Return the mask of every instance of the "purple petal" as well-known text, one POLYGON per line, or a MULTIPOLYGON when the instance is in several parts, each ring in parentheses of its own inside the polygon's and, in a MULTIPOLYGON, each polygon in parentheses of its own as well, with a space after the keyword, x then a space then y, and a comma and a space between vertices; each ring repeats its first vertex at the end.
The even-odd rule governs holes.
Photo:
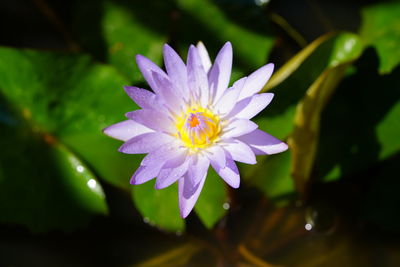
POLYGON ((226 165, 226 158, 224 149, 219 146, 220 145, 215 145, 213 146, 207 150, 209 153, 207 155, 210 160, 211 161, 218 165, 220 168, 224 168, 226 165))
POLYGON ((141 55, 137 55, 136 57, 136 61, 141 72, 143 76, 153 91, 156 93, 160 90, 159 89, 154 82, 153 77, 153 72, 157 73, 162 76, 167 77, 167 74, 160 68, 157 65, 147 58, 141 55))
POLYGON ((250 119, 252 118, 260 112, 272 101, 274 94, 272 93, 265 93, 261 94, 257 94, 250 97, 246 98, 237 103, 228 116, 231 117, 250 119))
POLYGON ((267 82, 271 76, 274 68, 274 65, 271 63, 260 68, 254 72, 250 75, 248 77, 243 87, 240 95, 238 99, 239 101, 248 97, 250 97, 259 92, 264 86, 267 82))
POLYGON ((218 54, 214 62, 214 63, 209 72, 209 84, 212 100, 213 98, 214 102, 218 101, 224 92, 228 87, 230 79, 232 66, 232 47, 230 42, 227 42, 221 49, 218 54))
POLYGON ((268 134, 258 129, 246 135, 240 136, 238 139, 251 146, 253 149, 256 155, 264 154, 268 154, 268 155, 282 152, 288 149, 288 148, 287 144, 268 134))
POLYGON ((146 133, 153 132, 153 130, 148 128, 143 125, 138 123, 131 120, 126 120, 113 125, 112 125, 108 127, 103 130, 103 133, 113 138, 124 141, 127 141, 132 138, 139 135, 146 133))
POLYGON ((210 163, 209 159, 207 157, 200 155, 196 155, 196 154, 192 156, 192 160, 188 170, 187 177, 190 181, 193 186, 196 186, 200 181, 207 173, 210 163))
POLYGON ((222 137, 223 139, 228 138, 235 137, 247 134, 253 131, 258 128, 257 124, 247 119, 234 119, 233 121, 229 123, 223 131, 222 137))
POLYGON ((231 158, 228 154, 226 160, 226 166, 222 169, 217 163, 211 160, 211 164, 214 169, 223 180, 232 187, 234 188, 238 188, 240 184, 240 176, 239 171, 235 163, 231 158))
POLYGON ((194 193, 189 196, 185 196, 185 193, 184 193, 186 185, 189 182, 187 177, 182 177, 184 178, 179 179, 179 190, 178 192, 179 196, 179 200, 180 214, 182 218, 186 218, 189 214, 193 208, 197 200, 204 185, 204 183, 206 179, 205 175, 201 180, 196 187, 194 193))
POLYGON ((163 49, 164 61, 166 69, 171 81, 175 86, 176 89, 179 90, 180 94, 186 99, 188 98, 187 77, 187 69, 184 63, 177 53, 169 45, 165 44, 163 49))
POLYGON ((152 132, 150 133, 146 133, 135 137, 131 139, 126 142, 120 147, 119 151, 128 154, 141 154, 148 153, 167 143, 171 143, 174 139, 174 138, 168 135, 156 132, 152 132))
POLYGON ((158 88, 160 88, 158 94, 166 105, 173 109, 172 110, 177 112, 180 111, 181 107, 183 103, 183 99, 182 97, 178 97, 177 93, 180 94, 174 90, 174 86, 168 78, 158 74, 159 73, 153 73, 153 78, 154 82, 158 88))
POLYGON ((189 49, 187 62, 188 78, 188 85, 195 100, 200 100, 201 105, 206 106, 208 103, 209 97, 209 93, 207 76, 202 64, 200 57, 198 53, 197 48, 191 45, 189 49))
POLYGON ((151 129, 158 131, 163 131, 171 133, 175 131, 176 130, 170 117, 169 117, 163 113, 150 109, 140 109, 142 110, 137 110, 126 113, 126 117, 151 129))
POLYGON ((256 160, 255 155, 251 148, 246 144, 238 140, 232 140, 232 142, 224 143, 223 149, 224 148, 231 155, 233 160, 248 164, 257 164, 256 160))
POLYGON ((138 105, 142 108, 152 108, 159 105, 156 99, 156 95, 148 90, 132 86, 124 86, 124 88, 129 97, 138 105))
POLYGON ((160 172, 158 176, 157 177, 155 188, 157 189, 161 189, 169 186, 175 182, 180 178, 184 176, 187 171, 189 166, 190 160, 187 159, 182 162, 178 159, 173 159, 174 163, 176 163, 176 166, 167 168, 164 167, 160 172))
POLYGON ((136 185, 144 183, 156 177, 159 173, 164 163, 165 162, 158 161, 160 162, 154 162, 154 164, 147 166, 142 166, 144 165, 139 166, 139 167, 133 175, 130 182, 131 184, 136 185))
POLYGON ((215 111, 220 114, 228 114, 232 109, 234 107, 241 90, 243 85, 244 85, 246 78, 242 78, 236 82, 235 83, 231 88, 228 88, 220 98, 215 106, 215 111))
POLYGON ((157 162, 166 162, 171 159, 178 157, 179 155, 185 151, 185 149, 181 148, 180 147, 178 142, 171 142, 173 143, 168 143, 161 146, 157 149, 151 152, 145 157, 141 163, 141 165, 146 166, 150 166, 156 163, 157 162))
POLYGON ((212 65, 208 52, 206 48, 202 42, 198 42, 197 47, 196 45, 201 61, 205 71, 208 73, 212 65))

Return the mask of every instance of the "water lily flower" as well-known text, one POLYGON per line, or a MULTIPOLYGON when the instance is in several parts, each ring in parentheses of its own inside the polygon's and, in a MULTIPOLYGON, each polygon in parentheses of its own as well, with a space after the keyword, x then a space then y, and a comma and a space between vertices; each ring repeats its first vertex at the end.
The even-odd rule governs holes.
POLYGON ((223 180, 233 188, 239 187, 240 177, 235 161, 251 164, 256 164, 256 155, 278 153, 287 150, 287 144, 258 129, 258 125, 250 120, 270 103, 273 97, 272 93, 258 93, 268 81, 273 71, 273 64, 267 64, 246 77, 239 79, 229 88, 232 65, 232 45, 228 41, 219 52, 213 64, 204 45, 200 43, 196 46, 190 46, 186 64, 168 44, 164 45, 163 53, 166 72, 160 68, 146 57, 137 54, 136 60, 140 70, 152 91, 136 87, 125 86, 126 93, 142 108, 125 114, 128 119, 104 129, 104 133, 111 137, 125 141, 118 151, 129 154, 147 154, 131 179, 131 184, 137 185, 156 178, 155 189, 162 189, 178 181, 180 214, 184 219, 191 212, 198 198, 206 179, 210 164, 223 180))

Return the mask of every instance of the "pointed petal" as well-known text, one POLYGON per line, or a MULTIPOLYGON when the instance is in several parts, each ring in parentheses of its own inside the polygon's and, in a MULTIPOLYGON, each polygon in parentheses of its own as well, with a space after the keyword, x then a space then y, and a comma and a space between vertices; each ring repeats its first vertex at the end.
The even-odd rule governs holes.
POLYGON ((180 147, 179 143, 174 141, 175 142, 168 143, 161 146, 157 149, 151 152, 145 157, 141 163, 141 165, 146 166, 150 166, 154 164, 156 163, 154 162, 166 162, 171 159, 177 157, 182 153, 184 152, 184 149, 180 147))
POLYGON ((165 104, 165 105, 170 107, 173 111, 179 112, 181 108, 183 102, 183 98, 177 95, 177 93, 179 94, 180 93, 173 89, 175 88, 171 82, 168 78, 158 74, 159 73, 153 73, 153 78, 154 82, 158 88, 160 88, 158 95, 165 104))
POLYGON ((168 168, 164 168, 162 169, 157 177, 155 188, 157 189, 161 189, 169 186, 185 175, 188 169, 190 160, 187 159, 180 163, 178 158, 173 160, 179 162, 176 166, 168 168))
POLYGON ((224 168, 226 165, 226 158, 224 149, 222 147, 218 145, 214 145, 214 146, 208 149, 207 152, 209 152, 207 155, 210 161, 214 162, 214 164, 217 164, 220 168, 224 168))
POLYGON ((227 42, 221 49, 218 54, 209 72, 209 85, 212 99, 214 103, 219 100, 219 99, 227 88, 228 88, 231 74, 232 64, 232 47, 230 42, 227 42))
POLYGON ((144 183, 156 177, 159 173, 161 169, 164 162, 158 161, 160 162, 154 162, 154 164, 147 166, 142 166, 144 165, 139 166, 139 167, 133 175, 130 182, 131 184, 136 185, 144 183))
POLYGON ((152 73, 155 72, 161 75, 162 76, 167 77, 167 74, 160 68, 157 65, 147 58, 141 55, 137 55, 136 57, 136 61, 139 68, 143 76, 153 91, 156 93, 160 90, 159 89, 154 82, 152 73))
POLYGON ((246 98, 237 103, 228 116, 229 117, 234 117, 239 118, 250 119, 257 115, 260 112, 272 101, 274 94, 272 93, 265 93, 261 94, 257 94, 250 97, 246 98))
POLYGON ((128 141, 130 139, 134 137, 145 133, 154 132, 153 130, 143 125, 131 120, 126 120, 110 126, 104 129, 103 128, 103 133, 113 138, 124 141, 128 141))
POLYGON ((126 113, 126 117, 149 128, 154 130, 164 132, 162 131, 171 133, 175 131, 171 118, 166 115, 163 113, 150 109, 140 109, 142 110, 137 110, 126 113))
POLYGON ((186 197, 184 192, 186 185, 184 185, 188 182, 188 178, 186 177, 179 179, 179 192, 178 190, 179 200, 180 214, 182 218, 186 218, 189 214, 193 208, 197 200, 204 185, 204 183, 206 179, 205 175, 198 184, 195 189, 195 190, 192 195, 186 197))
POLYGON ((238 99, 238 101, 252 96, 260 91, 268 81, 272 74, 274 67, 275 66, 271 63, 260 68, 254 72, 250 75, 248 77, 243 87, 240 95, 238 99))
POLYGON ((156 99, 156 95, 148 90, 132 86, 124 86, 124 88, 129 97, 140 107, 143 108, 154 108, 155 106, 159 106, 156 99))
POLYGON ((137 136, 129 140, 122 145, 119 149, 120 152, 128 154, 141 154, 148 153, 154 150, 167 143, 171 143, 175 139, 168 135, 157 132, 152 132, 150 133, 146 133, 137 136))
POLYGON ((200 58, 205 71, 208 73, 212 65, 211 60, 210 58, 207 50, 203 43, 201 41, 199 42, 198 42, 197 46, 196 46, 199 53, 200 58))
POLYGON ((189 166, 187 176, 191 182, 193 186, 196 186, 200 181, 207 173, 210 163, 209 159, 207 157, 200 155, 193 155, 191 164, 189 166))
POLYGON ((243 142, 251 146, 256 154, 256 155, 265 154, 274 154, 282 152, 288 149, 288 148, 287 144, 268 134, 258 129, 246 135, 241 136, 237 139, 239 139, 243 142))
POLYGON ((235 119, 227 125, 225 129, 223 130, 224 132, 221 137, 224 139, 228 138, 235 137, 247 134, 253 131, 258 128, 257 124, 247 119, 235 119))
POLYGON ((223 149, 224 149, 229 152, 229 153, 232 157, 233 160, 248 164, 256 164, 256 158, 254 153, 250 147, 246 144, 238 140, 232 140, 232 141, 225 143, 224 142, 223 149))
POLYGON ((211 164, 214 169, 223 180, 232 187, 234 188, 238 188, 240 184, 240 176, 239 171, 235 163, 229 155, 227 155, 226 160, 226 165, 223 169, 217 163, 211 160, 211 164))
POLYGON ((238 97, 245 82, 246 78, 243 78, 234 83, 234 85, 230 88, 228 88, 220 98, 215 106, 215 111, 220 114, 225 115, 227 115, 232 109, 235 105, 238 97))
POLYGON ((174 86, 186 100, 188 98, 187 81, 187 69, 185 64, 176 52, 169 45, 165 44, 163 50, 165 68, 166 68, 168 75, 171 81, 174 86))
POLYGON ((200 57, 198 53, 197 48, 191 45, 189 49, 187 62, 188 78, 188 85, 191 92, 194 97, 194 99, 199 100, 202 105, 205 106, 208 104, 209 96, 208 82, 206 73, 201 62, 200 57))

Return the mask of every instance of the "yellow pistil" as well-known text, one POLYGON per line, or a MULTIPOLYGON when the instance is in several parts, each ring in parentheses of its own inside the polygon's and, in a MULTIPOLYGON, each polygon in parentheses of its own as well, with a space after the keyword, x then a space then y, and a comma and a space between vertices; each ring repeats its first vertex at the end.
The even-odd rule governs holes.
POLYGON ((176 119, 176 126, 177 132, 176 136, 181 139, 185 146, 191 149, 196 150, 204 148, 209 146, 214 143, 217 139, 220 133, 221 129, 220 124, 219 117, 213 114, 210 110, 202 108, 190 108, 176 119))

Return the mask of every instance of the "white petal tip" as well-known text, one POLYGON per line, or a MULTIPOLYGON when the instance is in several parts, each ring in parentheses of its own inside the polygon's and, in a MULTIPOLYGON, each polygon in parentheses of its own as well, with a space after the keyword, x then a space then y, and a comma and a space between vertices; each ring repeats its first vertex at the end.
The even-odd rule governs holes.
POLYGON ((236 184, 230 185, 231 187, 236 189, 240 187, 240 183, 236 184))
POLYGON ((108 129, 112 126, 108 126, 110 127, 107 127, 103 129, 102 128, 102 133, 106 135, 111 137, 109 132, 110 132, 110 129, 108 129))
POLYGON ((181 218, 184 219, 190 214, 190 212, 186 213, 181 211, 180 214, 181 218))
POLYGON ((190 209, 185 205, 180 205, 179 208, 180 210, 180 214, 181 218, 185 219, 191 212, 193 210, 194 206, 193 205, 190 209))
POLYGON ((127 137, 122 133, 121 132, 118 126, 122 123, 118 123, 116 124, 115 124, 103 129, 102 132, 104 134, 114 139, 125 141, 127 140, 127 137))
POLYGON ((164 44, 163 47, 163 52, 164 56, 166 54, 173 53, 175 52, 173 48, 169 45, 168 44, 164 44))
POLYGON ((232 49, 232 45, 230 41, 228 41, 224 44, 223 48, 227 48, 232 49))
POLYGON ((256 159, 255 161, 251 161, 246 164, 253 165, 257 164, 257 163, 256 159))
POLYGON ((283 142, 277 144, 275 144, 268 147, 268 154, 275 154, 280 153, 285 151, 289 148, 287 144, 283 142))
POLYGON ((205 47, 204 43, 202 41, 198 41, 197 45, 195 46, 198 47, 200 46, 205 47))

